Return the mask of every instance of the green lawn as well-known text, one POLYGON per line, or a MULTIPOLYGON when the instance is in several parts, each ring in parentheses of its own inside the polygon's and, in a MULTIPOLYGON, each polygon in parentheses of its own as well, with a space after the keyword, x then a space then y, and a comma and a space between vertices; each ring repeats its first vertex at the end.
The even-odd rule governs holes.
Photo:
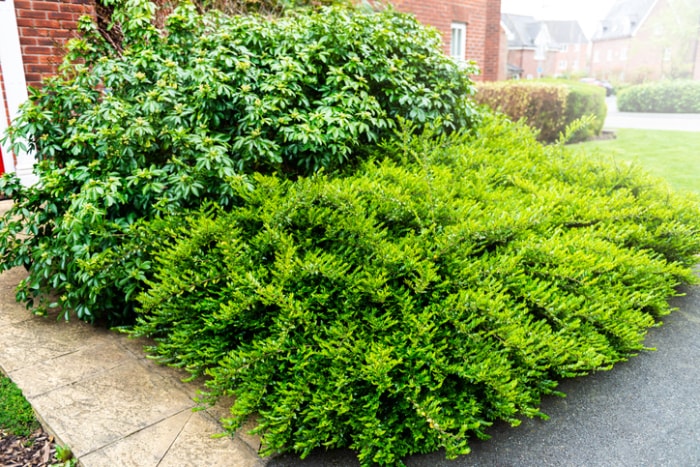
POLYGON ((611 156, 620 161, 631 161, 639 164, 653 174, 667 180, 672 187, 679 190, 687 190, 700 194, 700 132, 664 131, 628 129, 619 129, 615 140, 597 140, 570 146, 576 150, 598 151, 602 154, 611 156))
POLYGON ((21 392, 14 383, 0 372, 0 432, 4 431, 12 435, 23 436, 27 436, 40 427, 34 416, 34 412, 29 404, 24 398, 21 392))

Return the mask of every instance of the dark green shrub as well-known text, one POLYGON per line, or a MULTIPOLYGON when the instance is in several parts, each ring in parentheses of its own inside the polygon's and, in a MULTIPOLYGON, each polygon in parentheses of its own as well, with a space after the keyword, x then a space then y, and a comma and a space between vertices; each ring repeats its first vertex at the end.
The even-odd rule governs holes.
POLYGON ((600 134, 606 116, 605 91, 601 88, 580 83, 571 82, 561 83, 553 81, 504 81, 492 83, 480 83, 475 97, 476 101, 506 115, 516 121, 522 119, 537 132, 539 141, 549 143, 557 141, 568 125, 585 116, 592 115, 596 117, 592 126, 580 130, 573 135, 572 142, 585 140, 591 136, 600 134))
POLYGON ((115 55, 89 21, 83 23, 84 38, 73 42, 61 75, 47 81, 26 106, 11 132, 15 145, 27 142, 38 158, 39 186, 23 190, 16 179, 5 178, 0 188, 18 203, 4 218, 0 242, 1 267, 31 266, 29 277, 20 286, 18 298, 31 304, 40 294, 55 289, 61 301, 44 305, 61 306, 90 321, 99 315, 113 322, 128 321, 131 311, 130 297, 150 267, 147 249, 134 250, 127 256, 119 248, 138 220, 194 207, 209 199, 228 209, 238 201, 230 186, 241 174, 259 171, 291 176, 352 166, 384 137, 390 137, 398 117, 412 119, 420 129, 426 122, 440 121, 441 132, 470 127, 475 116, 469 99, 473 89, 468 74, 442 53, 438 32, 422 27, 413 17, 388 10, 380 13, 334 8, 296 13, 284 18, 227 17, 215 12, 200 17, 192 7, 181 7, 167 20, 165 32, 152 26, 153 9, 146 2, 126 2, 130 9, 114 11, 123 33, 123 52, 115 55))
POLYGON ((647 112, 670 113, 700 113, 700 81, 671 81, 651 82, 628 87, 619 91, 617 95, 617 105, 619 110, 625 112, 647 112))
POLYGON ((171 239, 159 247, 154 278, 139 299, 142 305, 135 334, 155 336, 158 344, 152 350, 164 362, 185 368, 194 375, 209 373, 212 396, 235 396, 228 427, 234 430, 256 413, 265 454, 290 450, 305 456, 313 449, 347 446, 357 451, 362 465, 401 465, 402 456, 445 448, 448 458, 469 452, 468 437, 485 435, 483 430, 499 418, 517 426, 522 415, 543 417, 538 408, 541 395, 552 393, 559 379, 607 368, 642 349, 645 332, 669 308, 666 300, 679 282, 692 280, 691 266, 700 247, 700 219, 697 200, 676 197, 640 171, 572 155, 561 145, 542 148, 527 129, 495 119, 472 136, 443 139, 405 137, 385 148, 385 159, 365 162, 355 175, 335 178, 322 174, 292 182, 270 176, 256 175, 253 186, 238 184, 234 189, 243 201, 241 207, 226 214, 213 208, 152 224, 154 235, 171 239))
POLYGON ((201 10, 214 9, 230 14, 248 14, 257 13, 265 15, 278 15, 292 8, 311 7, 316 7, 322 5, 340 5, 347 6, 352 4, 352 0, 192 0, 201 10))

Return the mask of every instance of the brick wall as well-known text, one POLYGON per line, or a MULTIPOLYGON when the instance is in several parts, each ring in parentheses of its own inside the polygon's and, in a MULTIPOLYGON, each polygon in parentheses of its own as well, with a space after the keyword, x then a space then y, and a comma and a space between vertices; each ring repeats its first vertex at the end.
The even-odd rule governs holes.
POLYGON ((491 81, 498 79, 499 68, 505 64, 500 64, 500 14, 501 0, 394 0, 394 4, 399 10, 415 14, 418 20, 439 30, 443 38, 445 53, 449 52, 452 22, 465 23, 467 27, 466 54, 466 59, 475 60, 483 72, 477 79, 491 81))
MULTIPOLYGON (((42 78, 54 74, 63 54, 63 47, 67 40, 75 36, 77 20, 81 15, 94 13, 93 0, 15 0, 15 5, 27 83, 33 86, 39 86, 42 78)), ((433 26, 441 32, 445 45, 445 51, 449 53, 449 45, 452 21, 467 24, 467 59, 475 60, 483 72, 478 79, 487 80, 496 80, 499 76, 499 69, 505 67, 500 58, 500 10, 501 0, 395 0, 395 4, 400 10, 414 13, 420 21, 433 26)), ((161 0, 157 3, 168 3, 161 0)))
POLYGON ((27 84, 36 87, 40 85, 42 78, 55 74, 56 70, 62 59, 65 42, 76 35, 77 22, 81 15, 92 14, 93 10, 91 0, 14 0, 21 47, 27 84))

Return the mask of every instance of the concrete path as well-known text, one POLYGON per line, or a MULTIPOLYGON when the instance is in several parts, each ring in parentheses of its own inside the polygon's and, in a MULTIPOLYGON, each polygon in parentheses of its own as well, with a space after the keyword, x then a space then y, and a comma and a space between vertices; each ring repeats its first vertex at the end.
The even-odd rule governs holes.
POLYGON ((608 112, 604 126, 604 130, 613 130, 623 128, 678 131, 700 131, 700 114, 671 114, 619 112, 617 108, 615 96, 605 99, 608 106, 608 112))
POLYGON ((216 407, 206 411, 194 411, 197 385, 182 383, 183 373, 157 365, 145 358, 142 348, 146 341, 132 339, 76 321, 68 322, 34 316, 14 300, 14 288, 26 274, 22 268, 0 274, 0 367, 21 388, 46 428, 64 445, 68 445, 84 467, 174 467, 197 466, 248 467, 261 466, 265 464, 257 455, 258 441, 251 437, 211 437, 223 431, 217 420, 227 414, 224 407, 216 407))

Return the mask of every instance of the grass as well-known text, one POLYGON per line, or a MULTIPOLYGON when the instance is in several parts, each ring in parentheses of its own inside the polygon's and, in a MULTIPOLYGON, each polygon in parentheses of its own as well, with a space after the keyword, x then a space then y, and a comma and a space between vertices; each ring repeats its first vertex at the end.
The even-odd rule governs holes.
POLYGON ((28 436, 34 431, 39 428, 39 424, 36 419, 32 407, 23 396, 21 390, 8 378, 0 373, 0 430, 16 436, 28 436))
POLYGON ((578 144, 571 146, 576 150, 599 151, 603 154, 612 156, 616 160, 637 163, 653 174, 666 180, 670 186, 677 190, 689 191, 700 194, 700 132, 668 131, 629 129, 619 129, 615 140, 598 140, 578 144))

